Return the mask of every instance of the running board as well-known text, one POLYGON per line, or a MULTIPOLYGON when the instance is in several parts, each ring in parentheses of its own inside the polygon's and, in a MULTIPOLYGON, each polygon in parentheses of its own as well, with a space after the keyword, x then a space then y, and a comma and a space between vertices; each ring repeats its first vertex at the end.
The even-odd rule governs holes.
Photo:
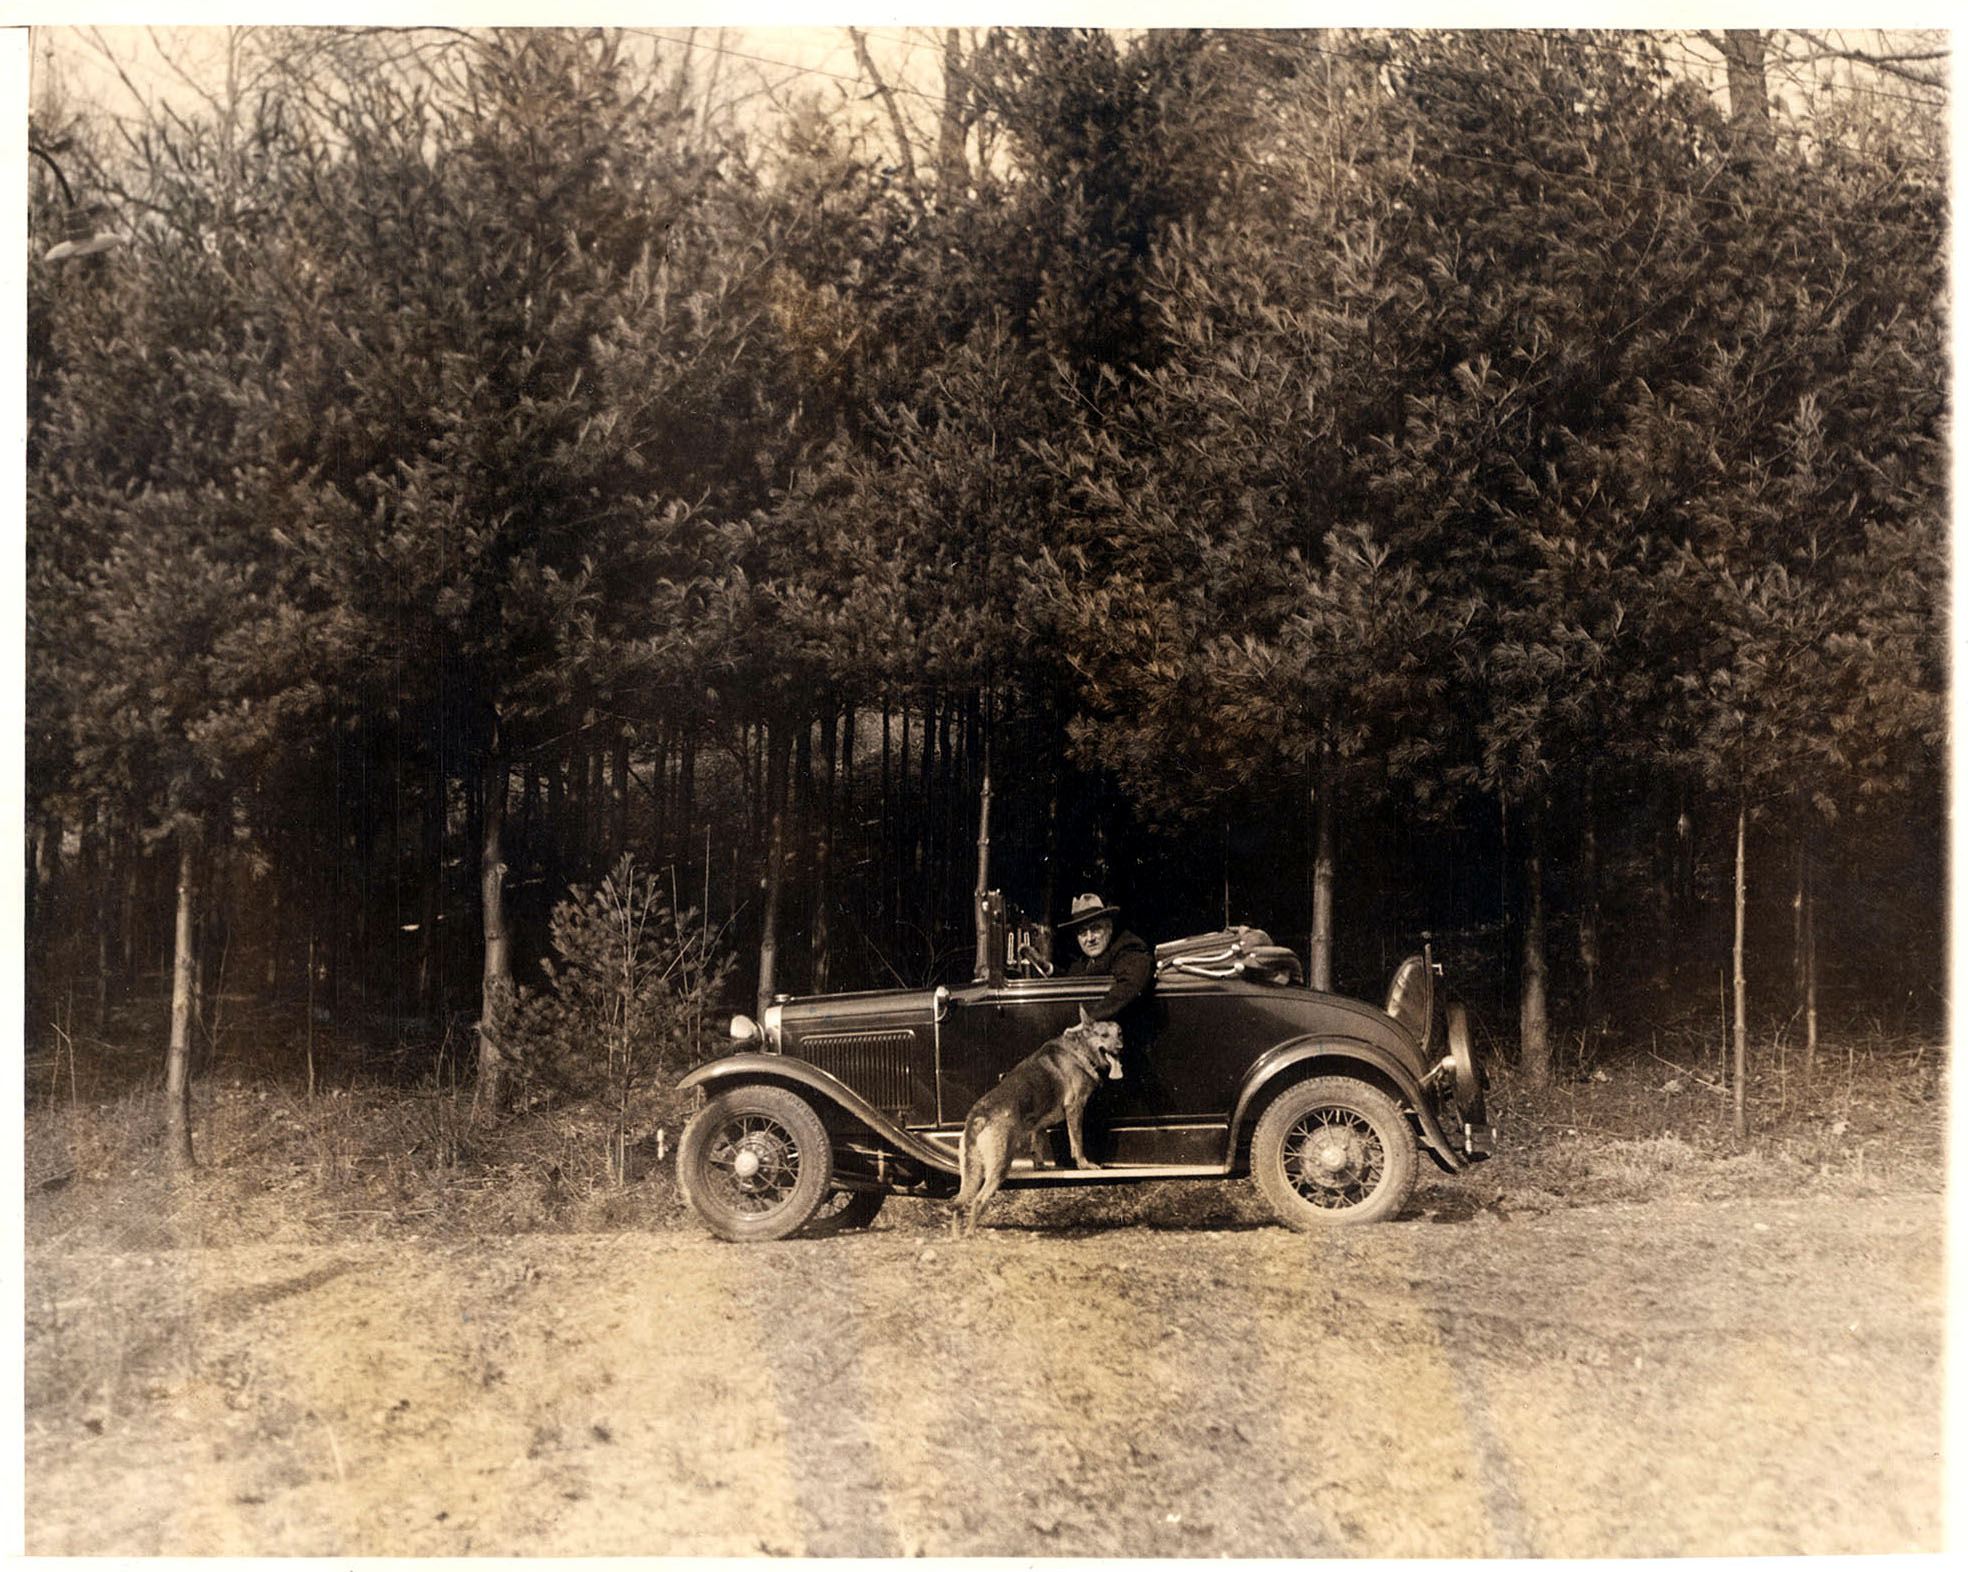
POLYGON ((1081 1168, 1044 1166, 1038 1168, 1028 1159, 1014 1160, 1005 1182, 1007 1187, 1066 1185, 1161 1179, 1201 1179, 1226 1177, 1229 1171, 1220 1164, 1154 1164, 1090 1166, 1081 1168))

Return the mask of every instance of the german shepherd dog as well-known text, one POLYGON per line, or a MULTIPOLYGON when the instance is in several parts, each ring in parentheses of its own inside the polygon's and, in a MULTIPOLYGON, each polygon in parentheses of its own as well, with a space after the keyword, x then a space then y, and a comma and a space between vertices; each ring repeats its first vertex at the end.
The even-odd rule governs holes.
POLYGON ((960 1229, 966 1236, 974 1231, 981 1208, 1002 1185, 1015 1154, 1029 1143, 1035 1160, 1040 1160, 1040 1133, 1065 1121, 1074 1168, 1087 1166, 1083 1146, 1083 1117, 1086 1103, 1103 1074, 1119 1078, 1122 1035, 1116 1022, 1090 1020, 1082 1007, 1080 1020, 1008 1071, 996 1086, 983 1094, 967 1113, 959 1144, 961 1187, 955 1204, 968 1209, 960 1229))

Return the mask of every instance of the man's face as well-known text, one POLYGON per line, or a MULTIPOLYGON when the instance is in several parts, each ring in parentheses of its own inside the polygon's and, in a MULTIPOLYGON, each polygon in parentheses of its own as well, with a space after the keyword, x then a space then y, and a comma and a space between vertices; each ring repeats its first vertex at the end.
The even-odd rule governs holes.
POLYGON ((1114 932, 1114 923, 1112 919, 1103 917, 1090 922, 1078 930, 1077 937, 1080 948, 1088 958, 1097 958, 1106 950, 1114 932))

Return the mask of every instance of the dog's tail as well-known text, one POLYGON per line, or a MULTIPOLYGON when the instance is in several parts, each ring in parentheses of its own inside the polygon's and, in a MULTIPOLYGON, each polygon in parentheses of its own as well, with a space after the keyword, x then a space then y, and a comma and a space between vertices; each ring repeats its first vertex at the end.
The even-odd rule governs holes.
POLYGON ((958 1148, 959 1170, 961 1181, 959 1191, 954 1199, 951 1223, 953 1230, 960 1235, 967 1235, 975 1226, 978 1194, 982 1187, 982 1174, 974 1170, 971 1158, 969 1120, 960 1130, 958 1148))

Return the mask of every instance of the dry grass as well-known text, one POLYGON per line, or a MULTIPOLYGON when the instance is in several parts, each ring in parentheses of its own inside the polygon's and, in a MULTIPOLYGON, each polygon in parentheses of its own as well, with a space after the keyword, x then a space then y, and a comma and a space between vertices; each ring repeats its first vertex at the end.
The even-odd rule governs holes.
POLYGON ((115 1251, 421 1235, 443 1237, 661 1226, 681 1215, 673 1184, 654 1154, 660 1130, 666 1152, 689 1109, 669 1087, 644 1088, 626 1109, 627 1161, 611 1166, 616 1115, 593 1103, 541 1103, 496 1121, 474 1110, 469 1085, 458 1085, 465 1044, 428 1023, 354 1018, 330 1022, 246 1001, 229 1001, 217 1030, 199 1045, 193 1087, 194 1172, 172 1175, 161 1154, 158 1051, 165 1025, 156 1005, 120 1012, 102 1038, 58 1034, 27 1064, 25 1140, 27 1223, 29 1241, 115 1251))
POLYGON ((1498 1152, 1484 1178, 1551 1204, 1811 1193, 1863 1195, 1900 1191, 1938 1192, 1945 1183, 1946 1052, 1928 1039, 1857 1031, 1823 1045, 1808 1070, 1801 1052, 1778 1036, 1752 1044, 1746 1106, 1749 1139, 1738 1142, 1733 1130, 1733 1098, 1724 1081, 1716 1044, 1691 1034, 1657 1034, 1646 1050, 1623 1060, 1566 1062, 1547 1086, 1533 1091, 1507 1072, 1495 1075, 1492 1104, 1499 1126, 1498 1152))
POLYGON ((673 1092, 648 1091, 630 1111, 639 1144, 630 1146, 626 1183, 612 1177, 608 1159, 614 1121, 594 1106, 559 1107, 496 1122, 475 1118, 467 1091, 338 1089, 309 1097, 285 1089, 224 1085, 194 1095, 195 1171, 174 1176, 161 1161, 156 1094, 133 1090, 101 1104, 34 1109, 26 1119, 27 1223, 30 1241, 116 1252, 397 1236, 468 1237, 538 1231, 587 1231, 668 1225, 681 1214, 673 1183, 655 1154, 658 1129, 667 1152, 686 1110, 673 1092))
MULTIPOLYGON (((348 1047, 319 1036, 310 1043, 311 1079, 295 1076, 292 1044, 271 1037, 264 1057, 247 1058, 235 1043, 194 1086, 195 1173, 174 1177, 161 1161, 156 1084, 130 1052, 87 1043, 29 1065, 25 1160, 29 1241, 116 1252, 231 1244, 663 1228, 685 1220, 667 1159, 690 1106, 670 1088, 646 1088, 627 1112, 627 1170, 618 1176, 610 1162, 614 1115, 594 1103, 542 1104, 495 1122, 475 1116, 468 1091, 434 1077, 406 1086, 351 1071, 348 1047)), ((1736 1143, 1712 1043, 1664 1034, 1625 1059, 1562 1059, 1552 1082, 1533 1092, 1502 1066, 1492 1073, 1498 1154, 1470 1177, 1443 1182, 1512 1203, 1547 1207, 1596 1202, 1824 1191, 1938 1190, 1943 1185, 1945 1054, 1929 1040, 1856 1033, 1823 1048, 1807 1076, 1800 1055, 1777 1038, 1758 1043, 1752 1066, 1749 1143, 1736 1143)), ((1074 1189, 1006 1197, 1007 1217, 1039 1226, 1241 1227, 1266 1220, 1245 1186, 1229 1184, 1074 1189)), ((897 1205, 897 1217, 940 1221, 939 1207, 897 1205)))

